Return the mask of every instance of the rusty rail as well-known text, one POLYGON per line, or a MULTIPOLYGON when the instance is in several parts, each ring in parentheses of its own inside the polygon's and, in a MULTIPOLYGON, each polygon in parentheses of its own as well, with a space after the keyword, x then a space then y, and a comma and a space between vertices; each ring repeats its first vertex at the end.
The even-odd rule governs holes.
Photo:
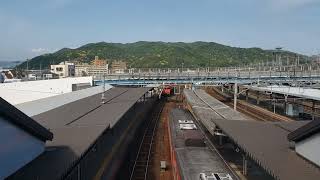
POLYGON ((156 109, 152 114, 151 120, 148 125, 145 131, 141 142, 139 148, 134 165, 131 172, 130 179, 131 180, 140 180, 140 179, 144 180, 148 179, 148 167, 149 169, 152 153, 153 143, 155 134, 160 116, 164 106, 164 102, 162 101, 161 101, 156 109))

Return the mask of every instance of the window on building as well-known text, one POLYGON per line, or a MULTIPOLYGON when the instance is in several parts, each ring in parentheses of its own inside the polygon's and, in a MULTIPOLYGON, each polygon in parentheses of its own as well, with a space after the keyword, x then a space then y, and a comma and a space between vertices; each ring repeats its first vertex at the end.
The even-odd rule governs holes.
POLYGON ((63 68, 61 67, 56 67, 56 71, 63 71, 63 68))

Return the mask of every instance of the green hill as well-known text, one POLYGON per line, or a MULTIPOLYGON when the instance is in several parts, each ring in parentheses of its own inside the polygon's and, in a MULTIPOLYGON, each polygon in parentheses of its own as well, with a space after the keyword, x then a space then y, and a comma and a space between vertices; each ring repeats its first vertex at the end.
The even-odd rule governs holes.
MULTIPOLYGON (((185 67, 204 67, 209 65, 213 67, 216 66, 234 66, 246 64, 271 61, 273 59, 273 55, 272 51, 258 48, 240 48, 227 46, 211 42, 195 42, 191 43, 177 42, 149 42, 141 41, 139 42, 122 44, 120 43, 109 43, 103 42, 87 44, 81 47, 74 49, 64 48, 54 53, 37 56, 29 61, 29 69, 39 69, 40 65, 44 68, 49 67, 50 64, 56 64, 63 61, 69 61, 76 60, 84 62, 90 62, 96 56, 112 61, 115 60, 123 60, 127 62, 129 67, 154 68, 181 67, 182 62, 185 67)), ((26 61, 17 67, 20 68, 26 68, 26 61)), ((290 52, 282 52, 293 56, 295 55, 290 52)))

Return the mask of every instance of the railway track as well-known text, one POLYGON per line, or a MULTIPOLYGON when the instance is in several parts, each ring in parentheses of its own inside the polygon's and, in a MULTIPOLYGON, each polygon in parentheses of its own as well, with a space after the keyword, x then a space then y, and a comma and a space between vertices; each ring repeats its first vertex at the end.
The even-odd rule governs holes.
MULTIPOLYGON (((237 103, 237 110, 255 119, 255 120, 272 122, 287 121, 293 121, 293 120, 285 116, 280 115, 269 111, 265 109, 258 106, 253 105, 242 100, 238 100, 237 103)), ((231 107, 233 107, 233 102, 230 101, 231 97, 227 95, 226 95, 215 88, 213 88, 210 93, 207 90, 208 94, 209 94, 217 99, 222 102, 231 107)))
POLYGON ((213 108, 212 109, 211 105, 207 102, 199 95, 198 94, 196 91, 193 91, 196 96, 203 102, 213 111, 224 119, 227 119, 224 115, 220 113, 213 108))
MULTIPOLYGON (((238 100, 237 106, 237 110, 254 118, 261 121, 277 122, 282 121, 293 121, 293 120, 285 116, 280 115, 269 111, 263 108, 253 105, 250 104, 242 100, 238 100)), ((233 104, 232 105, 233 107, 233 104)))
POLYGON ((149 167, 150 169, 151 164, 155 135, 155 134, 158 124, 159 119, 164 106, 164 102, 162 100, 157 106, 155 111, 152 114, 151 119, 149 122, 145 131, 141 142, 139 148, 131 173, 130 178, 130 180, 144 180, 148 179, 149 167))
MULTIPOLYGON (((207 131, 205 126, 203 126, 202 122, 201 124, 201 120, 199 120, 194 116, 197 120, 195 123, 196 123, 199 128, 199 129, 204 136, 205 140, 206 138, 206 143, 211 151, 215 152, 224 163, 226 166, 230 171, 234 177, 235 178, 238 180, 240 180, 240 177, 235 173, 233 169, 229 164, 223 157, 216 147, 214 146, 210 137, 208 136, 213 135, 208 131, 207 131)), ((195 92, 197 91, 193 91, 196 96, 203 102, 213 111, 223 118, 226 119, 227 119, 226 117, 217 111, 213 108, 212 108, 210 104, 208 103, 201 97, 195 92)))

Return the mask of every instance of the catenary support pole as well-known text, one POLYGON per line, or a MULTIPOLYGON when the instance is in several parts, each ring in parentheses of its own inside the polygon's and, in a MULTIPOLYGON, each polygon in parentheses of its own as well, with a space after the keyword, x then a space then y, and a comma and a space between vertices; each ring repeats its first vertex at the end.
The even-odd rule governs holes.
POLYGON ((234 86, 234 110, 236 110, 237 106, 237 95, 238 91, 237 93, 238 88, 237 87, 237 83, 235 83, 234 86))

